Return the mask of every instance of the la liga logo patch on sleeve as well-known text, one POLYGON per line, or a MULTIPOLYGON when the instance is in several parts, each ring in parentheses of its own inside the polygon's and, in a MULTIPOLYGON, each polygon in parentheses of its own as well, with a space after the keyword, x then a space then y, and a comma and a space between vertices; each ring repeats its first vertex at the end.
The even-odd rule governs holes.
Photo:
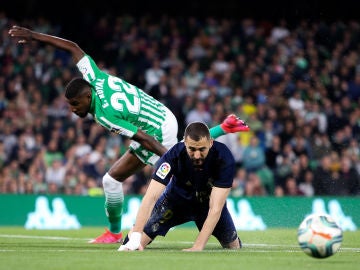
POLYGON ((166 179, 165 178, 169 172, 170 172, 171 168, 170 164, 165 162, 166 163, 162 163, 156 172, 156 175, 162 179, 166 179))

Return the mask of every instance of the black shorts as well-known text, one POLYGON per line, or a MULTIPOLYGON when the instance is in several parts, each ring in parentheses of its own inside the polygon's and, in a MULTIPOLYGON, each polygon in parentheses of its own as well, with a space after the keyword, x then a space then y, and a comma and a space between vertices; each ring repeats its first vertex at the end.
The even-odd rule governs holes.
MULTIPOLYGON (((204 207, 203 206, 195 207, 194 205, 187 203, 181 204, 177 201, 173 202, 163 194, 156 203, 149 219, 145 226, 144 231, 152 240, 158 235, 165 236, 169 229, 173 227, 190 221, 194 221, 199 231, 200 231, 207 217, 209 209, 208 206, 204 207)), ((212 235, 218 239, 222 246, 225 246, 238 238, 237 232, 231 216, 225 204, 218 222, 212 234, 212 235)))

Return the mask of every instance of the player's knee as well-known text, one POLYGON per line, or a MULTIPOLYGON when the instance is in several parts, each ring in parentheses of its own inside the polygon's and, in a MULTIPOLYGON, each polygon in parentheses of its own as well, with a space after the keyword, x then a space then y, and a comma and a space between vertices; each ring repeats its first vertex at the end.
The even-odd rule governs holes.
POLYGON ((102 182, 103 186, 105 192, 112 193, 122 193, 122 183, 118 181, 112 177, 107 173, 103 176, 102 182))
POLYGON ((242 247, 242 243, 239 237, 238 236, 235 240, 229 243, 221 243, 223 248, 230 249, 241 249, 242 247))
POLYGON ((110 169, 107 173, 111 178, 119 182, 124 182, 130 175, 118 172, 120 171, 114 168, 110 168, 110 169))
POLYGON ((229 243, 229 247, 227 248, 232 249, 241 249, 242 247, 242 243, 239 237, 236 237, 238 238, 233 241, 234 242, 229 243))

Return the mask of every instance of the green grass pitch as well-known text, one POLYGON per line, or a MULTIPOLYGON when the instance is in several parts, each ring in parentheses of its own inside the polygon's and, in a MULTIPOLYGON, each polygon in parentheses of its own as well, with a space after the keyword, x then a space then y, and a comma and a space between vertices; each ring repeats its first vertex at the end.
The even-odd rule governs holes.
POLYGON ((265 231, 240 231, 239 235, 243 242, 243 249, 235 251, 222 249, 215 238, 210 239, 204 251, 192 253, 180 251, 184 248, 190 247, 197 234, 196 229, 180 228, 170 231, 166 237, 158 237, 144 252, 117 252, 119 244, 88 244, 87 241, 103 232, 103 228, 88 227, 77 230, 28 230, 18 227, 0 227, 0 269, 8 270, 71 269, 101 270, 112 269, 142 269, 169 270, 186 269, 225 270, 236 269, 249 270, 256 269, 276 270, 289 269, 293 270, 302 269, 351 270, 358 269, 360 262, 360 230, 353 232, 344 232, 344 238, 341 248, 335 255, 324 259, 317 259, 307 256, 299 247, 297 243, 297 229, 269 229, 265 231))

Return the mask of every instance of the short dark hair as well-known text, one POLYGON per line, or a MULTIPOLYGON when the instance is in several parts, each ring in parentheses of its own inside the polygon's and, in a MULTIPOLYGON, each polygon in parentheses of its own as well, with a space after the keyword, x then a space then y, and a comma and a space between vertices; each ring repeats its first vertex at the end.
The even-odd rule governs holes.
POLYGON ((202 138, 205 137, 208 139, 210 139, 210 132, 208 127, 205 123, 201 122, 193 122, 189 124, 188 125, 185 130, 184 134, 184 138, 185 140, 188 136, 189 137, 193 140, 198 141, 202 138))
POLYGON ((80 77, 79 77, 72 79, 67 85, 65 88, 65 97, 68 99, 74 98, 82 94, 85 88, 86 89, 88 86, 91 90, 92 87, 91 84, 84 79, 80 77))

